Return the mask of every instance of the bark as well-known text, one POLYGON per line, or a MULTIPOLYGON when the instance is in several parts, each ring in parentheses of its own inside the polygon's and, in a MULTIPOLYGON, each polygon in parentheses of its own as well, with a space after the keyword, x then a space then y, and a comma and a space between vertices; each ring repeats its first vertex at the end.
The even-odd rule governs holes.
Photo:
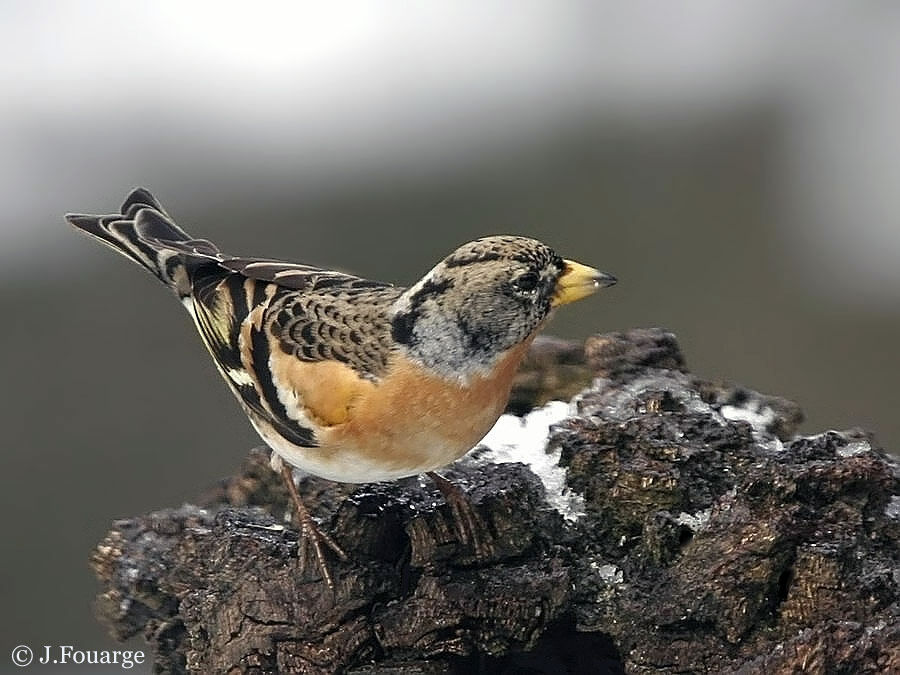
POLYGON ((474 453, 445 474, 467 493, 491 552, 479 558, 457 534, 452 512, 435 488, 417 480, 349 487, 307 477, 300 490, 316 516, 350 555, 350 562, 331 561, 337 584, 334 594, 323 584, 308 552, 299 550, 296 531, 284 518, 288 498, 262 451, 253 451, 240 471, 192 505, 118 521, 94 553, 93 566, 102 584, 97 614, 119 640, 143 633, 160 672, 449 673, 687 673, 880 673, 900 671, 900 469, 859 430, 795 436, 801 413, 791 401, 690 376, 673 336, 657 329, 591 337, 582 348, 543 340, 537 375, 512 399, 523 409, 559 385, 596 380, 574 400, 572 415, 551 429, 548 447, 563 468, 568 497, 581 500, 581 515, 560 508, 552 479, 518 463, 486 464, 474 453))

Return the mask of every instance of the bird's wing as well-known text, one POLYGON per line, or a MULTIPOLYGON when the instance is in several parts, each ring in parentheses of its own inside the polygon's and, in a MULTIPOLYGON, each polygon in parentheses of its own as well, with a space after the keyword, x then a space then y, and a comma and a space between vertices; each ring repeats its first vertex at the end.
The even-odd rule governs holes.
POLYGON ((310 447, 317 445, 315 428, 343 422, 352 399, 364 388, 372 386, 384 371, 391 348, 390 325, 386 310, 404 289, 321 268, 272 260, 241 258, 223 258, 207 268, 197 268, 193 276, 192 312, 199 330, 225 379, 249 411, 274 427, 280 434, 295 445, 310 447))

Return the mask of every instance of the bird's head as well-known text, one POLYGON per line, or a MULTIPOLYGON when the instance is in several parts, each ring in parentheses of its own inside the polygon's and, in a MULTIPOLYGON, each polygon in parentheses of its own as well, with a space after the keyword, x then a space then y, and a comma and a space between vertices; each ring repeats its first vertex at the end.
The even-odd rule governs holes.
POLYGON ((506 351, 532 336, 548 318, 555 307, 587 297, 601 288, 615 283, 615 278, 579 263, 564 259, 549 247, 534 239, 512 236, 492 236, 464 244, 437 265, 417 283, 404 292, 391 308, 392 331, 395 339, 411 356, 439 373, 464 378, 473 374, 488 372, 492 366, 506 351))

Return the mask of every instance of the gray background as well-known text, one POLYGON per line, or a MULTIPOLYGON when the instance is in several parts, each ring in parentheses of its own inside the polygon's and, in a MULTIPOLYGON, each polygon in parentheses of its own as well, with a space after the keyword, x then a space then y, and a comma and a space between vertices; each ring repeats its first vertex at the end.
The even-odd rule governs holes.
POLYGON ((677 333, 694 372, 794 398, 807 410, 806 432, 861 424, 892 451, 900 447, 896 386, 900 332, 900 138, 895 129, 900 113, 900 12, 888 3, 776 2, 749 3, 431 3, 415 9, 378 3, 355 9, 294 3, 240 14, 210 3, 156 3, 141 9, 117 3, 0 3, 0 198, 0 305, 3 372, 0 498, 4 510, 0 671, 14 645, 72 644, 94 649, 113 646, 90 615, 95 585, 87 560, 112 519, 179 504, 231 472, 257 440, 216 373, 179 304, 140 269, 69 230, 61 218, 65 211, 113 212, 132 185, 149 186, 184 227, 232 252, 297 259, 408 285, 458 244, 481 235, 505 232, 537 236, 562 253, 618 275, 618 287, 560 312, 548 332, 573 337, 637 326, 664 326, 677 333))

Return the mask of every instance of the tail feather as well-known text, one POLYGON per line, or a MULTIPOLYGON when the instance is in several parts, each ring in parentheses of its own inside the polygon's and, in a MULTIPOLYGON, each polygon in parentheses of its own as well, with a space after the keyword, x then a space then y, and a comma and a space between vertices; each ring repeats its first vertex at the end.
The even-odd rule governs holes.
POLYGON ((149 208, 158 212, 167 219, 171 221, 172 219, 159 202, 146 188, 139 187, 132 190, 126 198, 120 209, 121 214, 128 218, 133 219, 138 211, 145 208, 149 208))
POLYGON ((156 199, 145 188, 137 188, 130 193, 122 205, 120 214, 98 216, 94 215, 70 214, 66 216, 67 221, 77 229, 95 238, 145 268, 182 296, 190 295, 190 271, 199 266, 221 261, 220 252, 212 243, 206 240, 192 238, 176 225, 156 199))

